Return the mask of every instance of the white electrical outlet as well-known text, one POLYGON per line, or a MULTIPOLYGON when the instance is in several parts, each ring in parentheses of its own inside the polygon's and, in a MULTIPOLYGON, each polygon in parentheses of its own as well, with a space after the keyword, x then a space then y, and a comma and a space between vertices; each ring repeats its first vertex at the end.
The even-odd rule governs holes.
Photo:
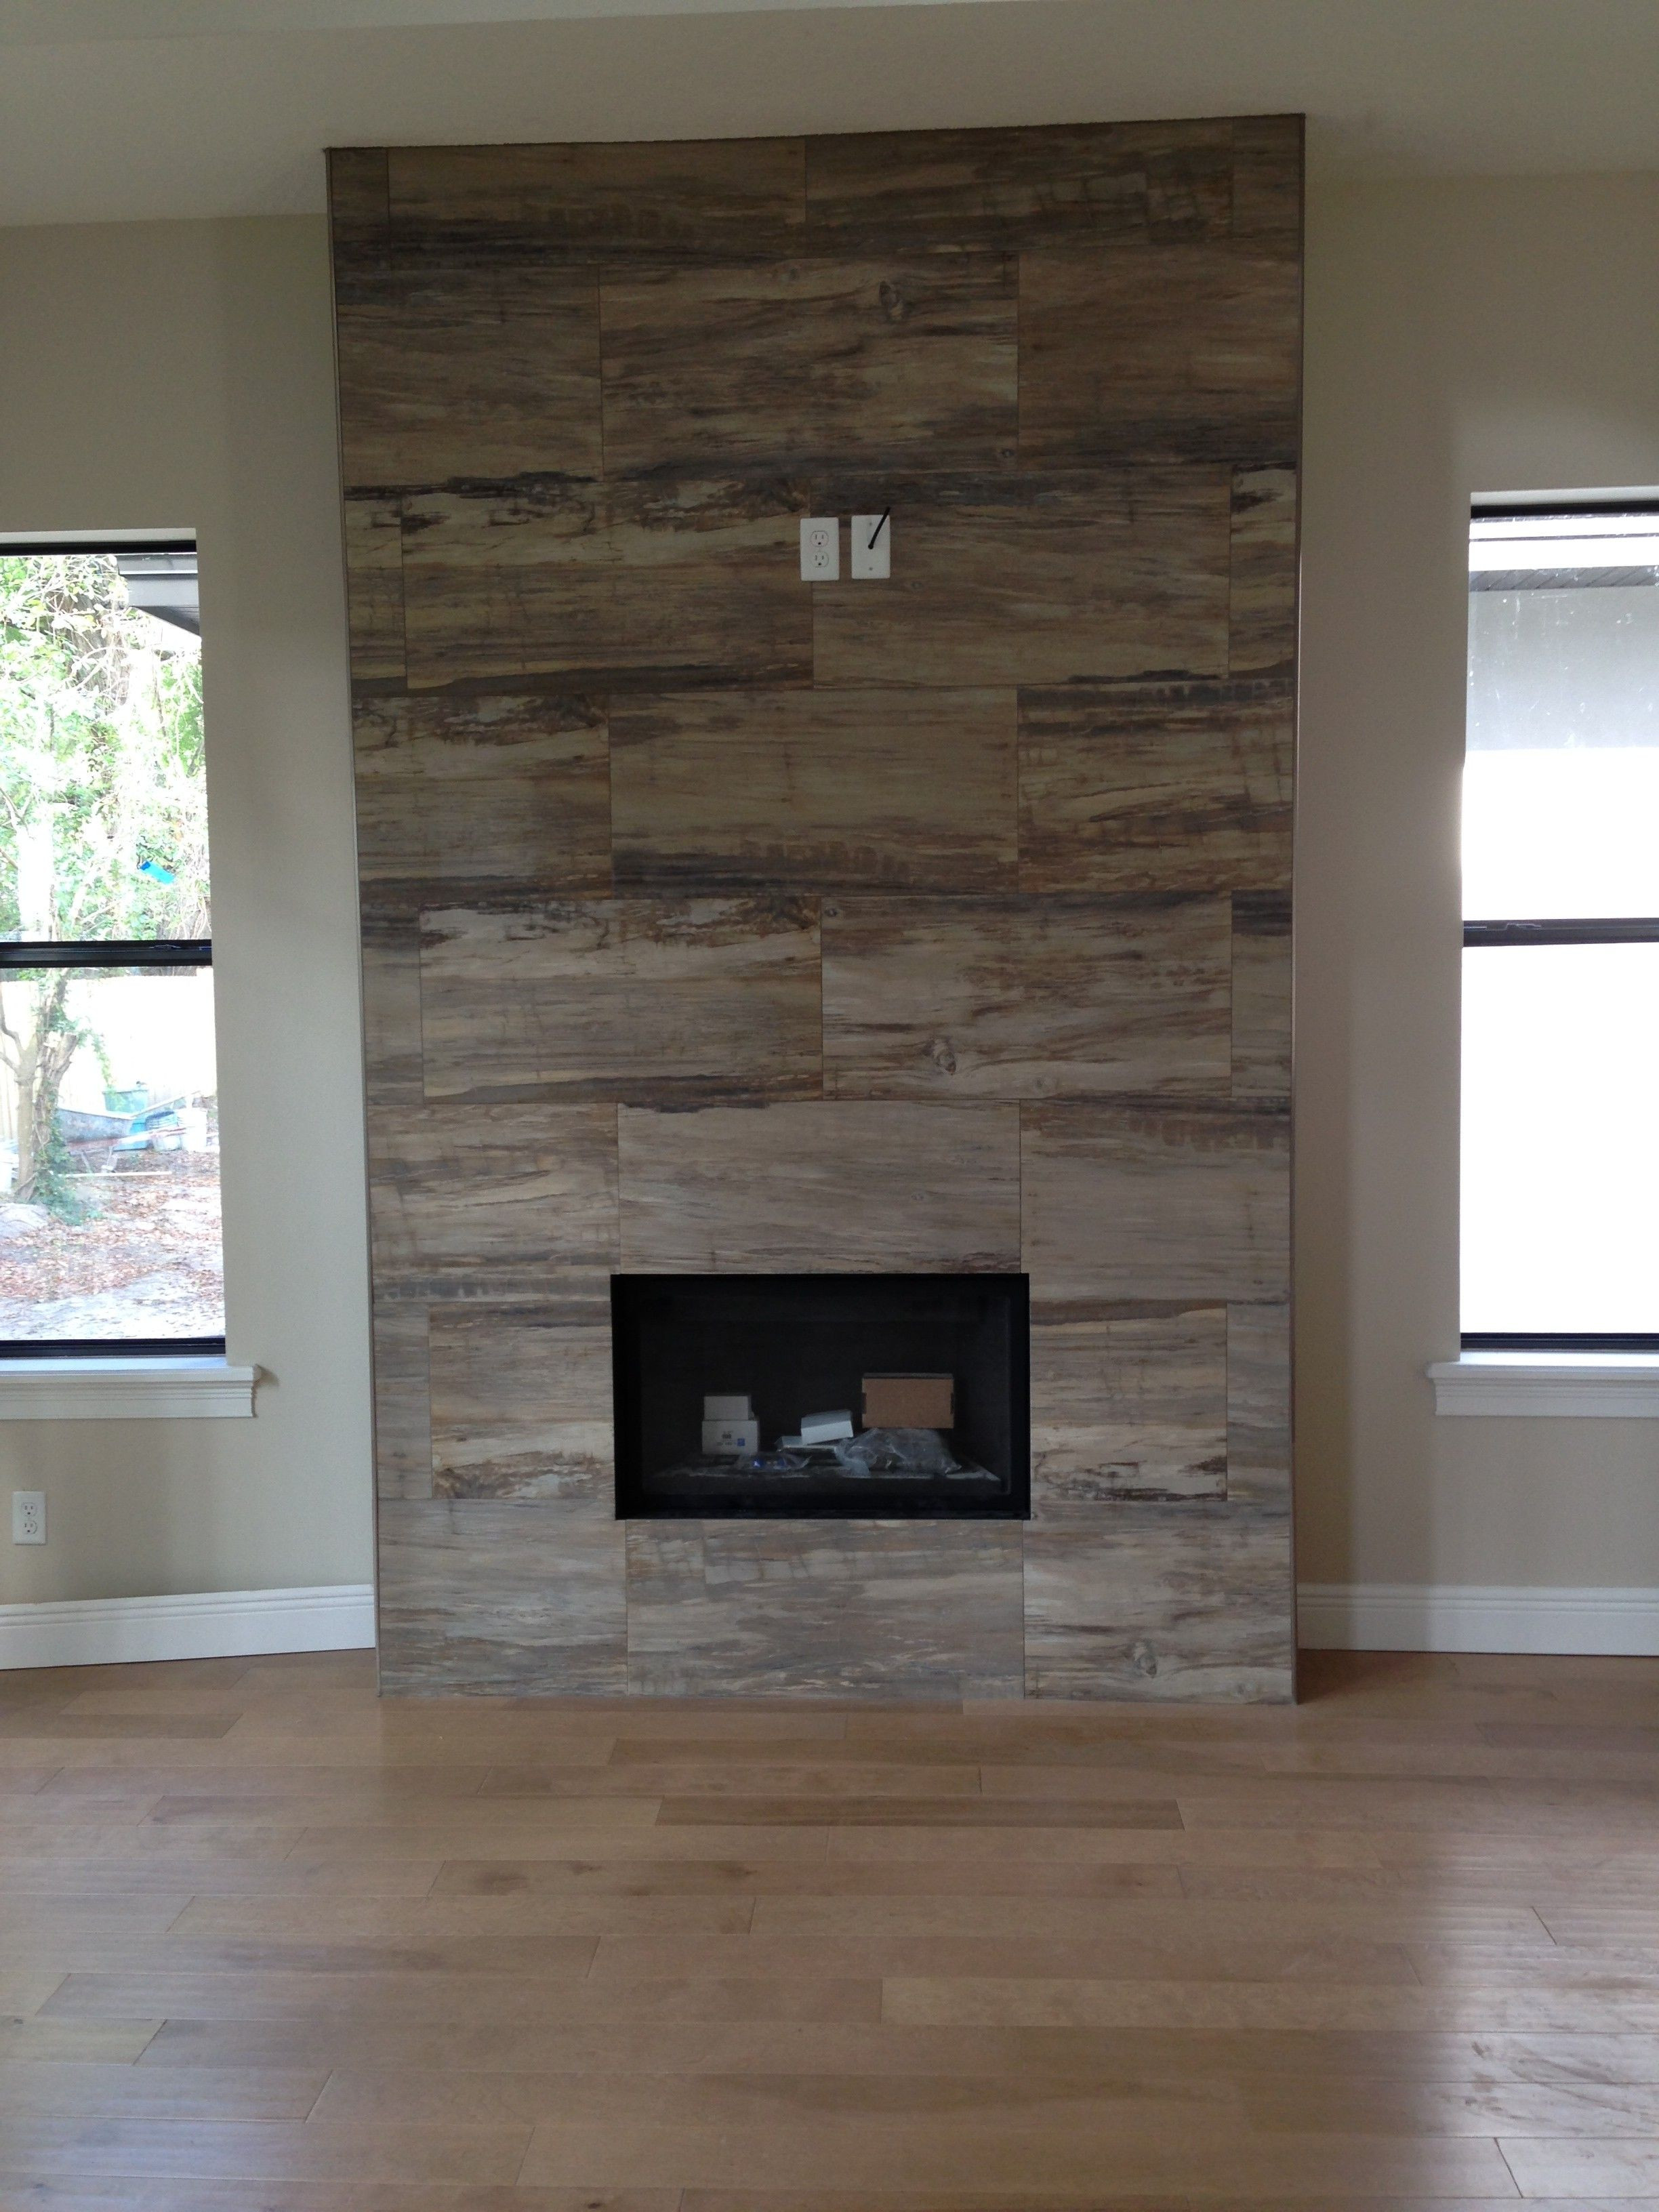
POLYGON ((855 515, 851 518, 851 574, 854 579, 885 579, 890 576, 892 529, 890 509, 879 514, 855 515))
POLYGON ((44 1545, 46 1541, 46 1499, 44 1492, 18 1491, 12 1493, 12 1540, 17 1545, 44 1545))
POLYGON ((800 561, 802 579, 813 583, 838 581, 840 574, 839 518, 807 517, 800 521, 800 561))

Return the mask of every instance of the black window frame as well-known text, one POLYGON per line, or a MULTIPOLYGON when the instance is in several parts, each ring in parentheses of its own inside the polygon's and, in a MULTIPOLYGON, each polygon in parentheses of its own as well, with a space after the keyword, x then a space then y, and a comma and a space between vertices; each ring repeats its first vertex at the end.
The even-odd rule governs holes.
MULTIPOLYGON (((1659 942, 1659 916, 1465 921, 1462 925, 1463 949, 1523 949, 1535 946, 1659 942)), ((1468 1351, 1621 1352, 1659 1353, 1659 1332, 1462 1331, 1460 1348, 1468 1351)), ((1471 526, 1481 521, 1535 520, 1542 524, 1557 518, 1651 514, 1659 517, 1659 498, 1638 496, 1629 498, 1480 506, 1471 510, 1471 526)))
MULTIPOLYGON (((0 972, 54 968, 103 970, 124 969, 137 971, 213 967, 211 937, 129 940, 0 939, 0 972)), ((224 1357, 227 1346, 224 1334, 198 1337, 0 1340, 0 1363, 33 1359, 130 1358, 224 1357)), ((159 534, 136 536, 112 534, 0 538, 0 557, 198 554, 195 538, 159 534)))

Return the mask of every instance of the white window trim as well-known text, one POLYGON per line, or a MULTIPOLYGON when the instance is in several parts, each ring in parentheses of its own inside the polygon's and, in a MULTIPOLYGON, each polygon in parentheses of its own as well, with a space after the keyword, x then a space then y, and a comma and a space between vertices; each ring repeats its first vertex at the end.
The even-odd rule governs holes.
POLYGON ((1455 1360, 1431 1364, 1425 1371, 1434 1385, 1437 1414, 1557 1417, 1659 1418, 1659 1353, 1468 1351, 1455 1360))
POLYGON ((123 1357, 112 1352, 110 1356, 0 1360, 0 1420, 112 1419, 252 1417, 257 1368, 231 1364, 222 1357, 141 1355, 123 1357))

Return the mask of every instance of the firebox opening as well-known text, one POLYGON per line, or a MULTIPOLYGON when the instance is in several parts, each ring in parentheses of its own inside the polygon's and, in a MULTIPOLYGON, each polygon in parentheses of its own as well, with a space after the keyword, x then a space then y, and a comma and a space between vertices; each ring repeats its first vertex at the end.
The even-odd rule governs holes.
POLYGON ((617 1502, 618 1517, 1027 1517, 1030 1501, 1029 1279, 1022 1273, 616 1275, 611 1278, 617 1502))

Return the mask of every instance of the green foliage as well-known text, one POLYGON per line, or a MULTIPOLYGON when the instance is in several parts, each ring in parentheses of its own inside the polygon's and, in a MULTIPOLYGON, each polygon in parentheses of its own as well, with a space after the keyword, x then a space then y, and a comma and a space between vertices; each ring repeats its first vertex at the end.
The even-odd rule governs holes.
POLYGON ((208 864, 199 658, 193 640, 131 610, 112 561, 95 555, 0 557, 0 935, 63 938, 207 934, 209 925, 208 864), (146 860, 167 869, 174 880, 163 884, 140 872, 146 860))
POLYGON ((65 1139, 54 1122, 51 1126, 44 1151, 35 1163, 28 1195, 33 1202, 44 1206, 52 1216, 72 1226, 88 1219, 93 1211, 78 1192, 72 1179, 80 1170, 65 1139))

